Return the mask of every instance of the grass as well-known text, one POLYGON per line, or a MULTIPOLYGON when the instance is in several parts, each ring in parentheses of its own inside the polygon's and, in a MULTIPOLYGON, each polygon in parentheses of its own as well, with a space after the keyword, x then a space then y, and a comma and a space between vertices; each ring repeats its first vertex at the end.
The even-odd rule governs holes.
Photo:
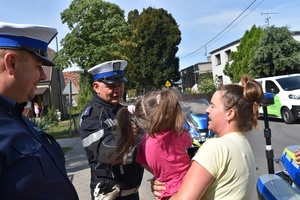
MULTIPOLYGON (((78 112, 76 113, 72 114, 71 119, 70 121, 70 118, 66 119, 63 120, 54 125, 48 126, 45 130, 48 134, 52 135, 55 139, 59 139, 70 138, 79 136, 78 130, 77 127, 79 123, 80 113, 78 112), (71 130, 70 128, 71 126, 71 130)), ((72 147, 62 147, 62 150, 65 155, 67 152, 72 150, 72 147)))
POLYGON ((52 135, 55 139, 62 139, 67 138, 78 137, 79 135, 78 130, 78 126, 79 122, 80 114, 79 112, 72 114, 71 121, 70 118, 64 119, 56 124, 54 125, 48 126, 45 130, 48 134, 52 135))

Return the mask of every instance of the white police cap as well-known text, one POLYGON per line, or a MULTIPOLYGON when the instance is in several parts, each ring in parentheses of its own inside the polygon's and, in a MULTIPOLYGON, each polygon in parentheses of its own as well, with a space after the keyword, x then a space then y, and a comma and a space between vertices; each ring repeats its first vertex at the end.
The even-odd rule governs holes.
POLYGON ((19 24, 0 22, 0 49, 16 49, 30 51, 38 57, 43 60, 43 65, 49 66, 53 66, 56 64, 50 60, 47 55, 47 51, 48 45, 58 33, 56 29, 51 27, 39 25, 27 24, 19 24))
POLYGON ((91 73, 93 76, 94 81, 101 81, 107 84, 111 84, 118 83, 127 82, 127 81, 124 77, 124 70, 127 65, 127 62, 123 60, 112 60, 114 61, 110 61, 99 64, 88 70, 88 73, 91 73))

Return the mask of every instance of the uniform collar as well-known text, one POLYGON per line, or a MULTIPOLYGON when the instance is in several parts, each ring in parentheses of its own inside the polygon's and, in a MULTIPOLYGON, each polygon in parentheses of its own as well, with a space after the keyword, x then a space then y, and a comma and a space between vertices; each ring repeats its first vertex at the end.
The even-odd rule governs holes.
POLYGON ((15 113, 17 115, 21 115, 23 113, 24 109, 24 107, 28 104, 25 102, 20 104, 6 96, 2 94, 0 94, 0 105, 1 109, 5 111, 7 113, 15 113))

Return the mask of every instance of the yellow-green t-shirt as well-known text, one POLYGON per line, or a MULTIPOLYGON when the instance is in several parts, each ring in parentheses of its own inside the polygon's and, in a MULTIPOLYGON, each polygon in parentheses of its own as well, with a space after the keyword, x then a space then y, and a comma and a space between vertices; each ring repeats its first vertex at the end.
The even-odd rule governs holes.
MULTIPOLYGON (((218 138, 212 138, 206 141, 199 149, 193 159, 195 161, 202 165, 215 179, 211 185, 210 185, 201 199, 214 200, 222 199, 223 200, 241 200, 250 199, 255 187, 256 177, 254 157, 249 143, 246 137, 242 134, 237 132, 233 132, 218 138)), ((201 179, 201 174, 199 174, 199 178, 201 179)))

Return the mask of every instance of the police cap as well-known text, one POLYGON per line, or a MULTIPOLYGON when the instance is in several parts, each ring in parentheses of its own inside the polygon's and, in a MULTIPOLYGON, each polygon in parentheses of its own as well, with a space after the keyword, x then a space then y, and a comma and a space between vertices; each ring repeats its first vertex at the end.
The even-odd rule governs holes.
POLYGON ((114 61, 110 61, 99 64, 88 70, 88 73, 90 73, 93 75, 94 81, 99 81, 103 82, 107 84, 112 84, 126 82, 128 81, 124 78, 124 70, 127 65, 127 62, 123 60, 112 60, 114 61))
POLYGON ((52 61, 51 61, 47 54, 48 45, 53 39, 57 34, 57 30, 54 28, 46 26, 29 24, 17 24, 2 22, 0 22, 0 49, 14 49, 25 50, 30 52, 41 59, 42 59, 43 63, 42 64, 46 66, 53 66, 56 64, 52 61))

